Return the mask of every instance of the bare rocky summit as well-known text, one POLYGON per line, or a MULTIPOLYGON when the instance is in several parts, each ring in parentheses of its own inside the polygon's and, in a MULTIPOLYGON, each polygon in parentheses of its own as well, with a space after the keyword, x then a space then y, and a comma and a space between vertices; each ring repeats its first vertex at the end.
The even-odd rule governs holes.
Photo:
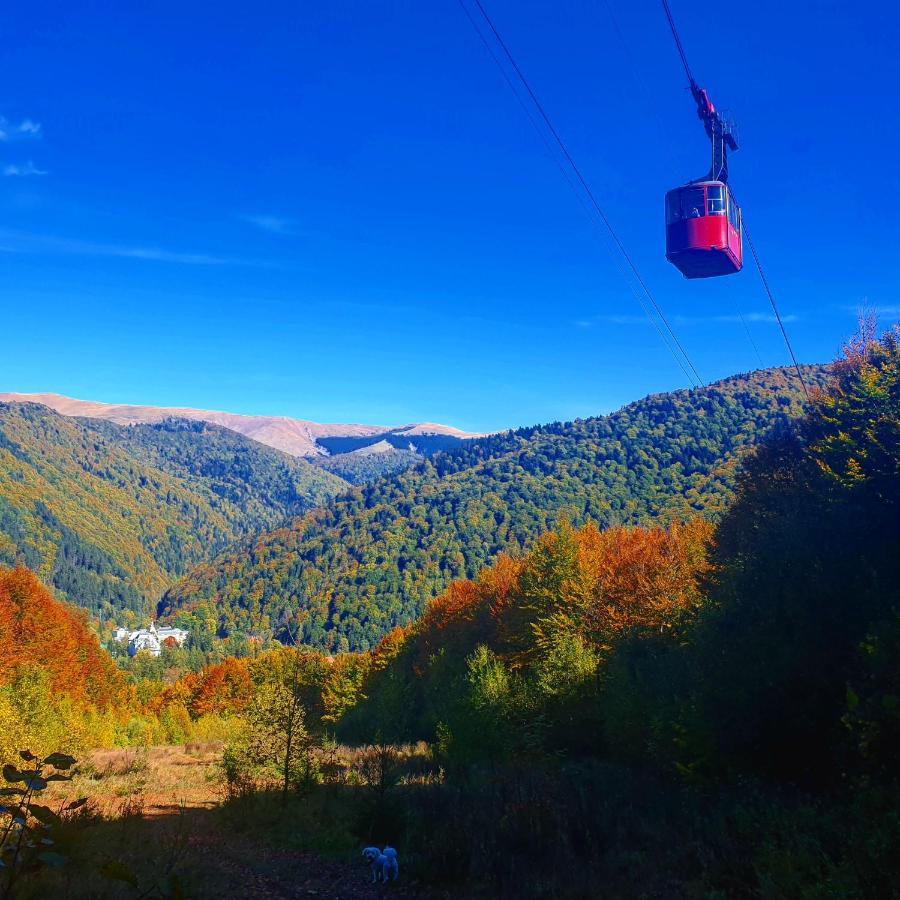
POLYGON ((296 457, 312 457, 328 455, 329 451, 318 441, 323 438, 339 438, 372 439, 373 444, 381 440, 383 435, 414 436, 441 436, 463 440, 480 436, 451 427, 434 423, 409 424, 397 427, 359 424, 326 424, 280 416, 252 416, 219 411, 118 404, 79 400, 52 393, 0 393, 0 402, 28 402, 42 404, 65 416, 104 419, 120 425, 156 423, 172 417, 205 421, 221 426, 296 457))

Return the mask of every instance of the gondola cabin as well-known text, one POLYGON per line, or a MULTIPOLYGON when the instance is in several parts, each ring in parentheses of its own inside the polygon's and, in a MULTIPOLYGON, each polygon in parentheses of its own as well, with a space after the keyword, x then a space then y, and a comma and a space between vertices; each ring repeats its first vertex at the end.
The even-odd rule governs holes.
POLYGON ((668 192, 665 199, 666 215, 666 257, 688 279, 712 277, 736 273, 742 269, 741 213, 726 184, 719 181, 702 181, 688 184, 668 192))

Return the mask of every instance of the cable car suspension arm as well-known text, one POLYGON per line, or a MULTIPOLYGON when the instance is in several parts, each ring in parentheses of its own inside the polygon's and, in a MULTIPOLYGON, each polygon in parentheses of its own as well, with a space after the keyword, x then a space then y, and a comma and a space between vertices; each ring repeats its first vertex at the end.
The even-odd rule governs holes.
POLYGON ((727 149, 735 151, 739 149, 732 122, 725 118, 717 111, 705 89, 700 88, 693 76, 667 0, 661 0, 674 39, 686 73, 693 98, 697 106, 698 115, 712 144, 712 159, 710 173, 699 180, 714 180, 727 183, 728 176, 727 149))

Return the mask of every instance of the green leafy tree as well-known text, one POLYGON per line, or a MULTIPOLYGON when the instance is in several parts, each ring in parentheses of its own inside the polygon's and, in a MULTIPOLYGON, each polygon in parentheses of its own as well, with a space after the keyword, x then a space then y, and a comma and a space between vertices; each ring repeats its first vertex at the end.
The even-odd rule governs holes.
POLYGON ((316 768, 312 750, 316 744, 306 728, 306 712, 303 705, 299 673, 295 667, 287 684, 279 678, 270 678, 259 684, 244 716, 244 727, 239 738, 226 747, 223 762, 225 777, 231 789, 237 791, 249 790, 274 784, 279 785, 284 803, 290 791, 308 787, 315 777, 316 768))

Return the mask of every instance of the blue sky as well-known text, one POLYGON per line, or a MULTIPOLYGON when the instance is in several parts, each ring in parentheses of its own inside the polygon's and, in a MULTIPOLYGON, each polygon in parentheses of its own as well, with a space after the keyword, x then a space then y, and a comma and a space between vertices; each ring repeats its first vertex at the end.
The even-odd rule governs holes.
MULTIPOLYGON (((0 58, 0 300, 6 337, 0 357, 0 390, 55 391, 83 398, 390 424, 428 419, 476 430, 600 414, 648 393, 684 386, 686 379, 644 318, 621 271, 454 0, 304 3, 231 3, 79 4, 13 0, 5 9, 5 48, 0 58)), ((674 0, 673 7, 697 79, 738 121, 743 147, 732 159, 731 176, 801 361, 827 361, 854 327, 855 310, 866 305, 887 325, 900 314, 897 255, 900 170, 898 6, 827 1, 743 3, 711 16, 708 3, 674 0)), ((484 1, 705 381, 757 366, 737 311, 745 315, 766 365, 788 360, 755 271, 703 282, 686 282, 664 259, 662 200, 666 190, 702 173, 709 153, 657 0, 484 1)))

